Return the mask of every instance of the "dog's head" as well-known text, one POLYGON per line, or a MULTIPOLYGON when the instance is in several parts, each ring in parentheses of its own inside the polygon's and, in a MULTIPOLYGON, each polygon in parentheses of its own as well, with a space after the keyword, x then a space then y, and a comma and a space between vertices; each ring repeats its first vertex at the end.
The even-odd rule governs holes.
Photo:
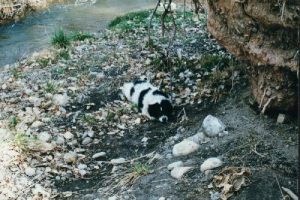
POLYGON ((169 119, 171 115, 173 108, 169 100, 165 99, 163 100, 161 100, 159 104, 159 102, 152 104, 149 105, 148 110, 149 115, 154 118, 160 121, 161 122, 167 122, 169 119))

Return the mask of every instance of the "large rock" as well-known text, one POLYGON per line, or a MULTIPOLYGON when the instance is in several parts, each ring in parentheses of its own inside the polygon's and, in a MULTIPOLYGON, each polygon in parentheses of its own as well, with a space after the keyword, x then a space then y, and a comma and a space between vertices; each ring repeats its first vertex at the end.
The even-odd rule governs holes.
POLYGON ((266 105, 265 109, 273 109, 287 111, 293 111, 297 105, 297 77, 296 73, 297 69, 297 40, 299 44, 297 36, 297 31, 300 24, 300 1, 280 1, 276 0, 264 1, 257 0, 249 1, 223 0, 224 1, 207 0, 208 18, 208 29, 213 36, 225 47, 239 59, 246 61, 252 65, 250 72, 250 82, 252 86, 252 93, 261 110, 266 105))

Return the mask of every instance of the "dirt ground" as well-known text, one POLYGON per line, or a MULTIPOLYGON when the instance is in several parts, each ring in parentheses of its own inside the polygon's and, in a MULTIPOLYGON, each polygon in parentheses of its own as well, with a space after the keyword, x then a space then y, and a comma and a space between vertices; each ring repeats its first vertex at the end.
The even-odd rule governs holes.
MULTIPOLYGON (((218 191, 217 188, 208 188, 213 176, 217 174, 225 167, 248 167, 251 171, 248 185, 240 189, 231 199, 283 199, 279 185, 285 187, 297 193, 298 162, 298 129, 295 119, 291 118, 286 124, 276 124, 276 119, 260 115, 250 106, 248 88, 246 87, 232 94, 219 104, 202 107, 189 106, 185 107, 188 120, 181 123, 174 119, 171 123, 163 124, 156 122, 148 122, 137 127, 128 134, 126 138, 107 137, 102 144, 93 146, 91 152, 101 149, 116 157, 123 157, 131 159, 154 151, 162 156, 159 160, 150 164, 152 171, 149 175, 139 177, 135 183, 122 186, 117 184, 128 174, 126 165, 118 167, 119 172, 114 176, 109 175, 112 167, 108 165, 105 169, 93 174, 86 180, 79 180, 62 184, 56 183, 62 191, 71 191, 77 193, 76 197, 71 199, 106 199, 110 196, 118 195, 118 199, 158 199, 162 197, 169 199, 210 199, 210 191, 218 191), (200 129, 203 119, 207 114, 211 114, 222 120, 227 127, 229 134, 219 138, 214 138, 209 142, 201 145, 200 149, 191 155, 175 158, 171 156, 173 145, 190 136, 194 135, 200 129), (194 168, 181 180, 177 180, 171 177, 166 165, 179 160, 194 168), (200 172, 200 166, 207 157, 222 156, 225 164, 207 176, 200 172), (140 141, 145 137, 149 138, 147 146, 140 141)), ((182 108, 176 108, 177 115, 182 108)), ((148 159, 141 161, 147 163, 148 159)))

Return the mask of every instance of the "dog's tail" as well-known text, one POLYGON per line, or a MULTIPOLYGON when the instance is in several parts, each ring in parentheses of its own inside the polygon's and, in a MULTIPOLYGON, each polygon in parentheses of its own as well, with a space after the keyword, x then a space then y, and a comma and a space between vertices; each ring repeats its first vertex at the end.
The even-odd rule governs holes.
POLYGON ((132 99, 131 100, 132 94, 132 89, 134 88, 134 84, 132 83, 124 83, 124 84, 121 88, 122 93, 123 93, 128 100, 131 101, 132 99))

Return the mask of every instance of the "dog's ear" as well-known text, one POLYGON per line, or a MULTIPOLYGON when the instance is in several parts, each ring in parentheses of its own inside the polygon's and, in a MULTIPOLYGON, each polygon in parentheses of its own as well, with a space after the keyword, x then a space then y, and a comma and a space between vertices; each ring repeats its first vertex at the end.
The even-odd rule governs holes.
POLYGON ((148 107, 148 112, 150 116, 156 119, 158 119, 161 115, 161 108, 159 103, 154 103, 156 104, 150 104, 148 107))

